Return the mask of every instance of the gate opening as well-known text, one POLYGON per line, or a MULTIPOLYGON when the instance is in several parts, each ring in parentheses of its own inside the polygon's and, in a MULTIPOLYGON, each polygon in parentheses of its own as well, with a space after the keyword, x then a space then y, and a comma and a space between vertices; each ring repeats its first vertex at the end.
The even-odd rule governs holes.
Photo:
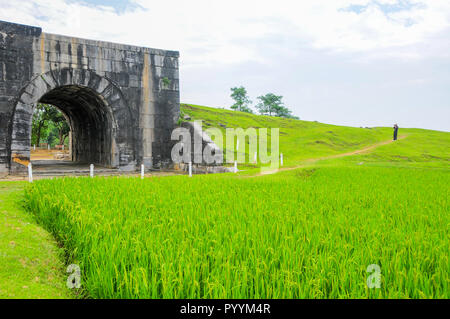
MULTIPOLYGON (((118 168, 118 155, 114 133, 116 128, 110 109, 98 93, 89 88, 76 85, 67 85, 52 89, 43 95, 33 107, 33 111, 30 115, 28 121, 29 125, 29 160, 33 166, 33 170, 43 173, 78 173, 83 174, 89 170, 89 165, 94 164, 98 169, 108 170, 118 168)), ((12 154, 20 154, 20 152, 15 152, 12 147, 12 154)), ((12 144, 21 146, 18 142, 12 144)))
POLYGON ((32 163, 38 161, 72 161, 71 152, 71 130, 67 116, 56 107, 50 104, 38 103, 33 112, 31 143, 30 159, 32 163))

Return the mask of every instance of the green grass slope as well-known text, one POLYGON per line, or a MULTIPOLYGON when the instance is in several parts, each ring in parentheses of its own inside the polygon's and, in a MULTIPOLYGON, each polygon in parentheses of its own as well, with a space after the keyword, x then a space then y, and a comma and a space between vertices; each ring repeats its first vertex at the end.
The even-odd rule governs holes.
POLYGON ((441 168, 450 169, 450 133, 420 129, 406 129, 402 132, 407 136, 403 139, 395 142, 380 146, 365 154, 356 155, 328 161, 324 161, 320 164, 332 163, 333 165, 356 164, 360 164, 372 166, 416 167, 441 168))
POLYGON ((22 206, 24 200, 23 193, 24 182, 0 182, 0 215, 1 219, 0 226, 0 298, 70 298, 63 276, 63 264, 61 260, 61 252, 50 234, 36 224, 32 216, 22 206))
MULTIPOLYGON (((296 166, 306 159, 326 157, 359 150, 377 143, 392 140, 393 129, 389 127, 362 128, 348 127, 305 121, 250 114, 246 113, 189 104, 181 104, 182 114, 188 114, 192 120, 203 120, 204 128, 216 127, 225 132, 223 125, 230 128, 279 128, 280 132, 280 152, 283 153, 285 166, 296 166)), ((434 166, 448 166, 450 159, 450 133, 419 129, 405 129, 401 128, 398 135, 406 137, 396 142, 381 146, 364 155, 352 156, 348 158, 336 160, 342 164, 347 163, 359 163, 363 161, 369 163, 381 162, 396 165, 434 166)))

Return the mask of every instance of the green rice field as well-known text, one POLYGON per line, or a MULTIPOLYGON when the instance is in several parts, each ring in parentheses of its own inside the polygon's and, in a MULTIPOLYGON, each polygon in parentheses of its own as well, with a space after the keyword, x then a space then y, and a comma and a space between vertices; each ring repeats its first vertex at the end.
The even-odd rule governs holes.
POLYGON ((321 167, 283 172, 271 176, 249 177, 229 175, 184 176, 146 179, 130 178, 71 178, 40 181, 26 188, 27 205, 39 222, 65 246, 68 264, 75 263, 81 266, 82 284, 86 296, 96 298, 449 298, 449 268, 448 251, 449 233, 449 171, 411 168, 403 169, 384 167, 321 167), (381 267, 381 289, 369 289, 366 283, 369 274, 365 271, 371 263, 381 267))

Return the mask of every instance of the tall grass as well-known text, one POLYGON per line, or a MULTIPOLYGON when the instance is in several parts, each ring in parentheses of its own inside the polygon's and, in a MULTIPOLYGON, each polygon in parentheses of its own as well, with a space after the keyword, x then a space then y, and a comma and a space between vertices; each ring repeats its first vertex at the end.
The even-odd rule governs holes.
POLYGON ((449 268, 448 258, 449 226, 449 172, 417 169, 367 168, 338 168, 328 167, 315 170, 299 170, 254 178, 241 178, 227 175, 155 178, 142 180, 131 178, 85 178, 37 181, 26 189, 27 205, 37 218, 65 247, 68 263, 78 263, 82 271, 82 286, 89 297, 104 298, 448 298, 449 268), (369 289, 366 284, 367 276, 366 269, 371 263, 381 266, 382 284, 380 289, 369 289))

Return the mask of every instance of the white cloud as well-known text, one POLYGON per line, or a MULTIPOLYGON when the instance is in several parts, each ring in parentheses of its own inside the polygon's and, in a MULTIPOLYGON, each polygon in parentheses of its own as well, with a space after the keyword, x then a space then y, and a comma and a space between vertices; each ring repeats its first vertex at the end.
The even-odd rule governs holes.
POLYGON ((413 6, 407 10, 384 13, 380 5, 394 5, 400 2, 395 0, 326 0, 294 1, 280 0, 275 3, 271 0, 234 0, 222 1, 200 0, 187 1, 183 0, 155 1, 135 0, 142 8, 118 13, 110 7, 102 7, 61 0, 43 0, 12 2, 8 0, 0 0, 0 19, 42 26, 44 31, 81 37, 99 39, 152 47, 178 50, 182 51, 182 59, 187 67, 200 64, 233 63, 249 61, 263 61, 263 55, 258 47, 246 45, 246 40, 260 40, 262 45, 268 36, 286 37, 293 42, 300 41, 305 42, 314 48, 343 52, 367 52, 373 56, 374 51, 387 52, 391 56, 417 57, 421 54, 410 54, 402 55, 402 48, 426 42, 450 26, 450 2, 445 0, 409 1, 413 6), (353 5, 367 6, 362 12, 358 13, 343 9, 353 5), (278 23, 265 23, 274 20, 278 23))
POLYGON ((303 119, 318 120, 339 124, 371 126, 402 120, 402 125, 428 127, 448 130, 449 95, 448 88, 450 81, 447 70, 450 60, 450 0, 277 0, 190 0, 153 1, 135 0, 138 6, 126 11, 118 11, 106 6, 101 7, 68 0, 0 0, 0 19, 24 24, 40 26, 45 32, 157 48, 179 50, 181 54, 181 101, 214 106, 230 106, 229 88, 236 85, 246 85, 253 98, 267 92, 282 94, 287 104, 303 119))

